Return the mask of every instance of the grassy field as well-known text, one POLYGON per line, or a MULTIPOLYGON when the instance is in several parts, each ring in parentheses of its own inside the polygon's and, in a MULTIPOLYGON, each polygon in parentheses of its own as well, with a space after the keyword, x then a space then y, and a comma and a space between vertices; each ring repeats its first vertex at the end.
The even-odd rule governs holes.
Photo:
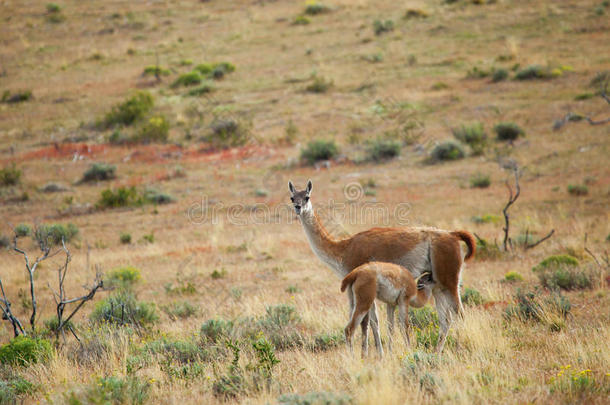
MULTIPOLYGON (((285 1, 64 1, 60 3, 4 1, 0 3, 0 243, 0 278, 14 315, 20 319, 29 335, 52 342, 49 352, 17 366, 0 347, 0 403, 351 403, 608 403, 610 399, 610 282, 606 250, 610 243, 610 124, 590 125, 582 116, 598 122, 610 117, 610 104, 599 95, 610 74, 610 4, 606 1, 405 1, 338 0, 321 3, 285 1), (401 344, 383 359, 348 353, 342 333, 348 319, 347 300, 339 291, 340 280, 315 257, 289 203, 288 179, 301 189, 312 178, 314 205, 336 237, 378 226, 428 226, 477 233, 480 250, 462 271, 466 318, 454 324, 443 355, 434 353, 436 322, 432 306, 413 312, 412 347, 401 344), (65 259, 63 252, 42 262, 34 274, 38 312, 33 332, 30 327, 31 301, 23 256, 11 249, 14 228, 22 223, 39 230, 50 224, 73 224, 79 232, 66 243, 72 256, 64 285, 69 299, 86 293, 100 269, 107 287, 72 318, 75 333, 56 340, 49 322, 56 314, 57 269, 65 259), (503 251, 503 215, 515 166, 519 168, 521 195, 510 208, 512 249, 503 251), (495 129, 499 123, 514 123, 524 131, 514 141, 498 140, 495 129), (536 268, 546 257, 567 254, 577 260, 536 268), (95 162, 111 166, 88 177, 83 176, 95 162), (524 248, 553 230, 553 236, 533 249, 524 248)), ((40 253, 34 236, 17 239, 33 261, 40 253)), ((6 345, 13 337, 12 325, 3 321, 0 342, 6 345)), ((382 338, 386 340, 385 311, 381 311, 382 338)))

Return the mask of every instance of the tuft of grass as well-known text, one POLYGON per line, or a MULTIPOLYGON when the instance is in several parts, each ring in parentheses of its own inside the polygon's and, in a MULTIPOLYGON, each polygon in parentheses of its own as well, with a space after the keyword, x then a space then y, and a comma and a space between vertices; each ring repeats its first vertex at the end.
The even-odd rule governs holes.
POLYGON ((132 242, 132 238, 131 234, 127 233, 121 233, 120 236, 120 243, 123 244, 129 244, 132 242))
POLYGON ((13 186, 19 184, 22 175, 22 171, 16 167, 14 162, 11 166, 7 166, 1 169, 0 170, 0 187, 13 186))
POLYGON ((473 67, 467 71, 467 78, 479 79, 488 77, 492 74, 490 70, 486 70, 477 66, 473 67))
POLYGON ((471 188, 487 188, 489 187, 491 183, 490 176, 485 174, 479 173, 477 173, 470 178, 470 184, 471 188))
POLYGON ((0 381, 0 404, 7 405, 26 402, 23 396, 33 394, 39 387, 19 375, 15 375, 12 374, 8 376, 4 376, 0 381))
POLYGON ((474 216, 470 219, 475 223, 480 224, 491 223, 496 224, 498 223, 502 220, 499 216, 491 214, 483 214, 485 215, 478 216, 474 216))
POLYGON ((452 161, 461 159, 465 157, 465 153, 463 147, 459 144, 453 141, 445 141, 435 146, 431 153, 431 161, 434 162, 452 161))
POLYGON ((96 205, 96 207, 100 209, 125 207, 142 205, 143 199, 137 194, 135 187, 120 187, 114 190, 110 189, 106 189, 101 192, 101 196, 96 205))
POLYGON ((375 20, 373 23, 373 30, 375 34, 375 35, 379 36, 385 33, 386 33, 390 32, 394 30, 394 22, 391 20, 375 20))
POLYGON ((575 101, 579 101, 591 99, 595 97, 596 96, 594 93, 590 92, 585 92, 577 95, 574 98, 575 101))
POLYGON ((529 291, 518 289, 513 298, 514 303, 508 306, 504 313, 504 318, 508 320, 516 319, 522 321, 530 321, 539 322, 549 326, 552 331, 557 331, 562 329, 565 325, 565 320, 571 310, 571 303, 567 297, 558 292, 555 292, 544 298, 539 290, 529 291))
POLYGON ((162 115, 158 115, 150 118, 138 131, 133 140, 146 143, 157 142, 166 142, 168 138, 170 125, 168 120, 162 115))
POLYGON ((153 97, 149 92, 139 91, 123 102, 113 107, 111 111, 104 118, 102 124, 103 127, 108 128, 119 125, 129 126, 133 124, 138 120, 142 118, 151 110, 154 105, 154 101, 153 97))
POLYGON ((502 122, 494 125, 494 130, 497 136, 497 139, 501 141, 513 141, 525 135, 525 131, 521 127, 516 124, 512 122, 502 122))
POLYGON ((587 267, 581 267, 577 259, 572 256, 566 255, 557 255, 548 257, 535 266, 532 270, 538 277, 542 286, 554 290, 561 289, 568 290, 592 288, 595 276, 593 272, 587 267))
POLYGON ((86 182, 103 181, 111 180, 116 178, 116 166, 103 163, 94 163, 85 172, 82 177, 80 181, 82 183, 86 182))
POLYGON ((349 395, 325 391, 313 391, 302 394, 286 394, 280 395, 277 399, 278 405, 322 405, 320 404, 329 405, 348 405, 354 403, 354 400, 349 395))
POLYGON ((168 204, 173 202, 176 200, 172 196, 168 194, 154 188, 147 188, 143 194, 143 198, 146 202, 159 205, 168 204))
POLYGON ((32 235, 32 229, 29 225, 22 223, 15 226, 14 231, 15 235, 19 237, 26 237, 32 235))
POLYGON ((213 88, 210 84, 206 83, 203 83, 198 86, 191 89, 187 92, 187 95, 190 96, 195 97, 212 92, 213 88))
POLYGON ((151 65, 153 66, 148 66, 144 68, 142 75, 145 76, 168 76, 172 73, 171 72, 168 68, 164 68, 160 66, 151 65))
POLYGON ((577 196, 583 196, 588 195, 589 191, 587 186, 583 184, 571 184, 567 186, 567 190, 570 195, 577 196))
POLYGON ((210 277, 213 279, 221 279, 226 277, 227 273, 226 269, 222 268, 220 270, 216 269, 210 274, 210 277))
POLYGON ((215 148, 223 149, 241 146, 245 145, 250 140, 251 135, 248 127, 242 122, 232 118, 228 118, 224 119, 215 119, 210 125, 211 133, 205 137, 205 140, 211 144, 215 148))
POLYGON ((304 15, 299 15, 295 17, 292 24, 295 25, 307 25, 311 23, 311 19, 304 15))
POLYGON ((327 80, 323 77, 317 76, 313 78, 313 82, 306 86, 305 91, 313 93, 326 93, 333 85, 333 80, 327 80))
POLYGON ((318 15, 326 13, 328 13, 333 10, 328 6, 323 3, 316 1, 309 1, 306 5, 304 11, 305 15, 318 15))
POLYGON ((200 84, 204 80, 200 72, 194 69, 193 71, 182 74, 177 78, 175 80, 171 85, 172 88, 182 87, 196 85, 200 84))
POLYGON ((313 164, 319 161, 331 159, 338 155, 339 151, 337 146, 333 140, 326 140, 320 139, 318 140, 310 141, 305 148, 302 149, 300 155, 302 159, 310 164, 313 164))
POLYGON ((0 346, 0 363, 15 366, 27 366, 38 363, 45 363, 54 357, 54 351, 50 342, 44 339, 20 335, 13 339, 7 344, 0 346))
POLYGON ((57 13, 61 12, 61 6, 56 3, 47 3, 46 8, 47 13, 57 13))
POLYGON ((517 282, 522 281, 524 280, 523 276, 519 273, 515 271, 510 271, 505 274, 504 279, 507 282, 517 282))
POLYGON ((126 266, 124 267, 118 268, 111 271, 107 274, 104 280, 104 287, 130 289, 137 283, 142 279, 140 270, 132 266, 126 266))
POLYGON ((368 143, 366 151, 368 160, 376 162, 379 162, 387 160, 392 159, 399 156, 401 151, 401 145, 398 141, 390 139, 381 138, 377 138, 372 141, 368 143))
POLYGON ((150 394, 151 383, 147 381, 142 381, 138 376, 130 376, 122 377, 111 376, 107 377, 100 377, 93 383, 86 387, 83 392, 78 392, 73 391, 66 395, 67 403, 72 404, 121 404, 142 405, 146 403, 150 394))
POLYGON ((403 18, 406 19, 424 18, 428 18, 429 14, 426 10, 410 8, 406 10, 406 11, 403 18))
POLYGON ((499 68, 499 69, 494 70, 492 74, 492 82, 494 82, 494 83, 506 80, 509 76, 509 72, 507 69, 503 68, 499 68))
POLYGON ((208 344, 215 344, 220 342, 231 336, 234 325, 232 321, 221 319, 211 319, 204 322, 201 327, 200 331, 200 335, 204 342, 208 344))
POLYGON ((482 295, 479 291, 475 289, 470 287, 466 287, 461 295, 461 300, 465 305, 474 306, 483 304, 484 300, 482 295))
POLYGON ((195 315, 199 312, 199 308, 188 301, 181 301, 179 302, 172 302, 171 304, 163 306, 162 309, 172 320, 181 319, 185 319, 191 317, 195 315))
POLYGON ((345 338, 344 333, 340 332, 336 332, 334 333, 323 333, 315 335, 309 345, 309 350, 314 352, 318 352, 327 351, 335 348, 345 343, 345 338))
POLYGON ((487 143, 487 135, 481 122, 474 122, 476 123, 462 125, 456 128, 452 128, 453 136, 458 140, 469 145, 474 155, 480 155, 482 154, 487 143))
POLYGON ((146 327, 157 322, 159 318, 155 304, 146 302, 138 301, 132 291, 121 289, 104 299, 98 302, 90 316, 91 321, 98 323, 108 323, 121 326, 130 325, 141 327, 146 327))
POLYGON ((1 101, 5 103, 11 103, 11 104, 24 102, 32 99, 33 95, 31 90, 21 90, 17 92, 12 94, 9 90, 3 92, 1 101))
POLYGON ((476 248, 477 252, 476 257, 479 260, 494 260, 499 258, 502 256, 502 252, 496 243, 493 244, 484 239, 477 239, 477 243, 476 248))
POLYGON ((515 79, 520 80, 528 80, 543 79, 547 79, 553 77, 550 70, 539 65, 530 65, 518 71, 515 76, 515 79))

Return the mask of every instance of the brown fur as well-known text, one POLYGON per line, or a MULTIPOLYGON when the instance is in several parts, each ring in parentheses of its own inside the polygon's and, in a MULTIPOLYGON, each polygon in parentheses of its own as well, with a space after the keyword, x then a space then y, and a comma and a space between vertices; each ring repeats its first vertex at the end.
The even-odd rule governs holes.
POLYGON ((376 298, 388 304, 388 323, 389 329, 388 344, 391 350, 391 343, 394 320, 393 316, 395 308, 399 308, 400 327, 406 342, 409 343, 408 331, 409 327, 408 314, 408 306, 421 307, 427 302, 430 296, 430 287, 418 290, 416 281, 408 270, 395 264, 390 263, 370 262, 362 265, 353 270, 342 280, 341 287, 342 292, 349 288, 348 294, 353 294, 355 305, 348 324, 345 329, 346 340, 351 350, 352 344, 352 336, 357 325, 363 322, 370 310, 376 298))

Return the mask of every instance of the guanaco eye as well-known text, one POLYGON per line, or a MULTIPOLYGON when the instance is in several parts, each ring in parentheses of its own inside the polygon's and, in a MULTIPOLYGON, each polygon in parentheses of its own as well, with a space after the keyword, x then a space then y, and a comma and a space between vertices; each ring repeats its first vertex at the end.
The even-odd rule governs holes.
POLYGON ((292 197, 290 198, 292 202, 294 202, 294 198, 292 197))
POLYGON ((309 197, 305 197, 304 201, 305 199, 305 202, 309 201, 309 197))

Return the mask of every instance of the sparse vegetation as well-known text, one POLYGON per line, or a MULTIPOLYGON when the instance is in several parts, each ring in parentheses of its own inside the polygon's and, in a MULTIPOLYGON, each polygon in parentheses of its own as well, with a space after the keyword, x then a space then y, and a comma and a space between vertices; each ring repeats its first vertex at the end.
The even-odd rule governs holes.
POLYGON ((19 184, 22 175, 22 171, 15 166, 14 162, 12 165, 4 167, 5 168, 0 169, 0 187, 13 186, 19 184))
POLYGON ((306 86, 305 91, 312 93, 326 93, 333 85, 333 80, 328 80, 323 77, 319 76, 315 76, 310 84, 306 86))
POLYGON ((539 65, 530 65, 523 69, 518 71, 515 76, 515 79, 520 80, 547 79, 553 76, 550 70, 539 65))
POLYGON ((370 142, 367 146, 367 159, 376 162, 380 162, 386 160, 394 158, 400 155, 401 147, 399 142, 391 139, 377 138, 370 142))
POLYGON ((470 186, 473 188, 488 188, 491 184, 491 180, 489 176, 489 175, 484 174, 480 173, 477 173, 470 178, 470 186))
POLYGON ((112 288, 131 289, 135 284, 141 280, 141 274, 140 270, 132 266, 127 266, 112 270, 106 275, 106 279, 104 280, 104 284, 109 287, 112 288))
POLYGON ((378 36, 392 31, 394 30, 394 22, 391 20, 375 20, 373 23, 373 29, 374 33, 378 36))
POLYGON ((31 90, 21 90, 11 94, 9 90, 3 92, 1 101, 5 103, 12 103, 10 104, 26 102, 30 100, 34 97, 31 90))
POLYGON ((492 82, 499 82, 508 79, 509 75, 508 69, 500 68, 495 70, 494 69, 492 76, 492 82))
POLYGON ((567 186, 567 190, 570 195, 577 196, 584 196, 589 194, 589 191, 587 186, 583 184, 571 184, 567 186))
POLYGON ((520 127, 516 124, 511 122, 502 122, 494 125, 494 130, 496 133, 498 140, 503 141, 513 141, 525 135, 525 131, 520 127))
POLYGON ((137 141, 146 143, 153 142, 166 142, 168 138, 169 132, 169 123, 167 119, 162 115, 158 115, 150 118, 147 123, 142 126, 139 130, 135 138, 137 141))
POLYGON ((483 152, 487 142, 487 136, 484 130, 483 125, 479 122, 468 125, 463 125, 459 127, 451 129, 455 138, 460 141, 469 145, 474 155, 481 155, 483 152))
POLYGON ((147 327, 157 322, 159 318, 155 304, 147 302, 138 301, 134 293, 129 290, 120 289, 108 297, 98 302, 90 316, 91 320, 96 323, 106 323, 115 324, 120 326, 127 325, 131 325, 137 327, 147 327))
POLYGON ((524 280, 523 276, 519 273, 515 271, 510 271, 505 274, 504 279, 507 282, 517 282, 522 281, 524 280))
POLYGON ((111 180, 116 178, 116 166, 103 163, 94 163, 90 168, 86 170, 80 182, 82 183, 86 182, 103 181, 111 180))
POLYGON ((542 286, 553 290, 560 289, 567 290, 591 288, 594 282, 594 274, 590 268, 581 266, 577 259, 568 255, 558 255, 548 257, 541 262, 536 266, 532 270, 538 277, 542 286))
POLYGON ((97 207, 102 209, 107 208, 117 208, 122 207, 137 206, 142 204, 143 200, 136 191, 135 187, 120 187, 114 190, 108 189, 101 191, 101 196, 97 203, 97 207))
POLYGON ((54 355, 54 351, 49 341, 41 338, 34 338, 26 336, 17 336, 8 343, 4 345, 0 346, 0 363, 9 365, 26 366, 37 363, 44 363, 50 360, 54 355))
POLYGON ((123 244, 130 244, 132 240, 131 234, 127 233, 121 233, 120 236, 120 243, 123 244))
POLYGON ((182 74, 172 83, 171 87, 175 88, 179 87, 196 85, 200 84, 203 80, 203 78, 200 72, 196 70, 190 72, 182 74))
POLYGON ((103 127, 108 128, 120 125, 128 126, 133 124, 138 120, 142 119, 152 108, 154 104, 154 100, 151 94, 140 90, 130 97, 125 101, 113 107, 111 111, 104 118, 102 122, 103 127))
POLYGON ((465 154, 463 147, 459 144, 453 141, 445 141, 435 146, 431 153, 431 162, 438 162, 458 160, 464 158, 465 154))
POLYGON ((62 240, 66 243, 70 242, 79 232, 78 227, 71 223, 65 224, 42 224, 35 228, 34 233, 34 238, 39 242, 47 243, 51 245, 61 245, 62 240))
POLYGON ((461 294, 461 300, 465 305, 474 306, 483 304, 484 300, 482 295, 479 291, 475 289, 470 287, 466 287, 461 294))
POLYGON ((210 126, 211 133, 205 138, 210 144, 216 148, 221 148, 221 149, 245 145, 250 139, 250 131, 244 123, 232 118, 227 119, 216 119, 210 126))
POLYGON ((309 1, 306 5, 304 12, 305 14, 310 15, 317 15, 327 13, 331 11, 332 9, 327 5, 318 1, 309 1))
POLYGON ((338 147, 333 140, 329 140, 317 139, 319 140, 310 141, 305 148, 301 150, 301 159, 302 159, 310 164, 313 164, 318 161, 331 159, 337 156, 339 151, 338 147))

